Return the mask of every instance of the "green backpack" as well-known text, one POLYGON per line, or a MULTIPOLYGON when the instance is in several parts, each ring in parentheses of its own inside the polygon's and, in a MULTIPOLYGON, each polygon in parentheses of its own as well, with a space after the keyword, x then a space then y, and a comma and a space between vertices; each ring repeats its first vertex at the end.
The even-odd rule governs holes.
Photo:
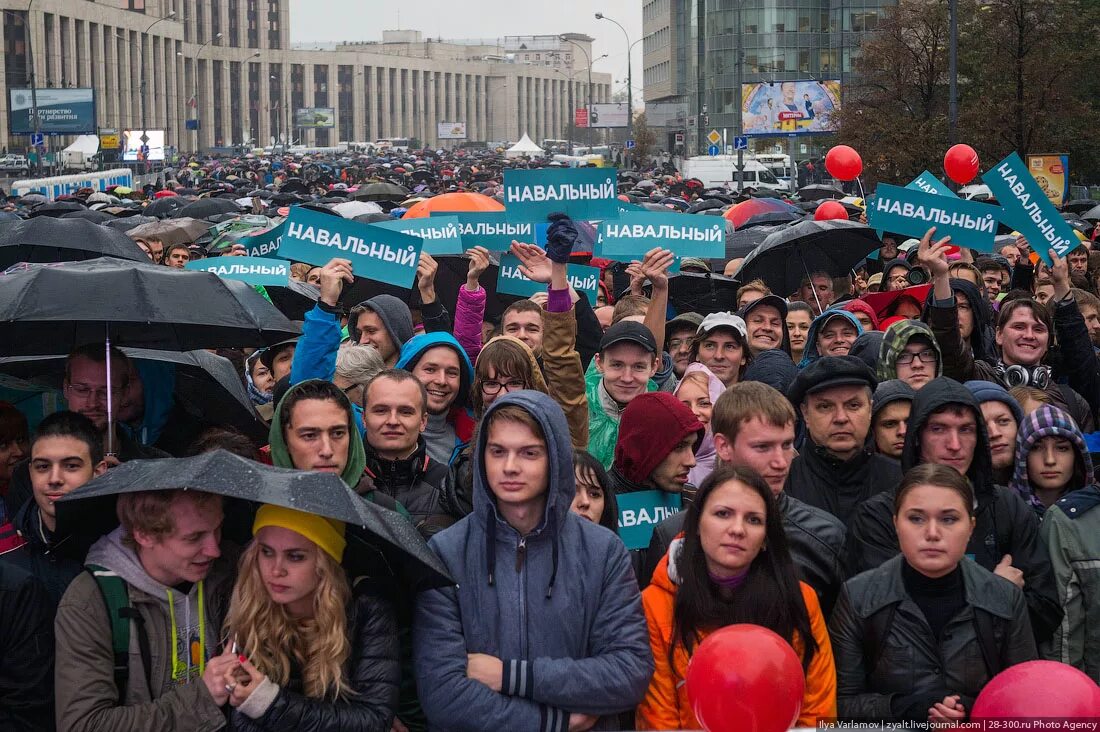
POLYGON ((143 626, 143 619, 139 611, 131 606, 126 581, 114 572, 101 566, 88 564, 85 568, 92 576, 100 590, 106 605, 111 625, 112 647, 114 658, 114 675, 121 702, 125 699, 129 673, 129 655, 131 623, 138 624, 138 641, 144 668, 148 674, 151 663, 148 638, 143 626))

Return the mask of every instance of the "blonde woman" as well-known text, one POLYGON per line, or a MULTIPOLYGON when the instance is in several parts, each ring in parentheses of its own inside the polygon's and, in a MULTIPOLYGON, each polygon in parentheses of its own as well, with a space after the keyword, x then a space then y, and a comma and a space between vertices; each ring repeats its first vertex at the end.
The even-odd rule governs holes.
POLYGON ((393 610, 387 602, 360 589, 352 590, 340 564, 345 546, 344 525, 318 516, 267 504, 259 509, 253 527, 254 540, 243 553, 226 623, 227 638, 239 651, 239 667, 226 674, 225 682, 233 712, 230 727, 237 730, 287 732, 307 729, 319 732, 389 732, 397 708, 399 675, 397 633, 393 610))

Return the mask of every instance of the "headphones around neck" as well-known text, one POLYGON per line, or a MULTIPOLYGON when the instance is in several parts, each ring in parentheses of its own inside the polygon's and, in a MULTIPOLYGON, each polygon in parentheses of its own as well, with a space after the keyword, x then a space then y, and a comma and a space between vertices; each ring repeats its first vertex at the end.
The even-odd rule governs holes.
POLYGON ((1000 362, 996 368, 996 373, 1009 389, 1020 386, 1027 387, 1033 387, 1044 390, 1048 388, 1051 382, 1051 368, 1044 365, 1029 367, 1018 365, 1006 366, 1000 362))

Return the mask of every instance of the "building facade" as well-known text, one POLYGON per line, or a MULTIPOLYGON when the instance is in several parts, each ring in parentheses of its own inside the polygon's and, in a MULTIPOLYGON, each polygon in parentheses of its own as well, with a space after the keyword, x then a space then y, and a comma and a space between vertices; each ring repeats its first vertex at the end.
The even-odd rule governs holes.
MULTIPOLYGON (((422 38, 418 31, 387 31, 381 43, 343 43, 321 51, 290 47, 288 0, 30 0, 0 0, 4 45, 0 68, 5 90, 0 100, 0 115, 9 120, 8 88, 91 87, 95 92, 97 125, 102 129, 164 129, 167 144, 186 151, 242 143, 265 145, 288 136, 307 145, 334 145, 339 141, 367 141, 404 136, 436 146, 438 122, 465 122, 468 141, 516 141, 526 132, 532 139, 561 138, 573 115, 568 106, 571 85, 574 99, 589 99, 589 75, 577 72, 587 63, 573 55, 584 41, 564 41, 555 36, 510 37, 492 41, 449 41, 422 38), (334 109, 333 128, 294 129, 293 110, 313 107, 334 109), (524 43, 540 48, 528 53, 557 54, 525 63, 524 43)), ((609 100, 611 76, 592 73, 592 101, 609 100)), ((9 124, 4 131, 9 149, 21 150, 30 143, 26 136, 11 136, 9 124)))
POLYGON ((684 129, 689 153, 694 154, 707 148, 704 137, 711 128, 734 135, 739 128, 741 92, 738 86, 738 47, 741 51, 740 83, 778 83, 791 80, 840 80, 842 90, 851 73, 862 39, 874 30, 896 0, 641 0, 645 38, 643 42, 644 90, 646 103, 686 103, 690 118, 684 129))

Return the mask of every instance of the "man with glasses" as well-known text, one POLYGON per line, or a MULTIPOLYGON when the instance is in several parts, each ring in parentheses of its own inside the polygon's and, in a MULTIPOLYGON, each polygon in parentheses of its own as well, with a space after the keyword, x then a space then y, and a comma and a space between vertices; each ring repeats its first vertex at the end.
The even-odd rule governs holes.
POLYGON ((878 378, 880 382, 896 379, 903 381, 916 391, 933 379, 942 375, 942 361, 939 348, 931 329, 924 322, 913 320, 904 320, 892 324, 885 331, 879 353, 878 368, 878 378))
POLYGON ((441 487, 448 474, 448 464, 431 458, 422 435, 428 424, 428 395, 425 387, 412 373, 399 369, 382 370, 365 385, 363 407, 363 422, 365 429, 366 464, 364 481, 371 480, 374 489, 389 495, 407 509, 419 531, 427 538, 460 517, 447 514, 441 502, 441 487))

